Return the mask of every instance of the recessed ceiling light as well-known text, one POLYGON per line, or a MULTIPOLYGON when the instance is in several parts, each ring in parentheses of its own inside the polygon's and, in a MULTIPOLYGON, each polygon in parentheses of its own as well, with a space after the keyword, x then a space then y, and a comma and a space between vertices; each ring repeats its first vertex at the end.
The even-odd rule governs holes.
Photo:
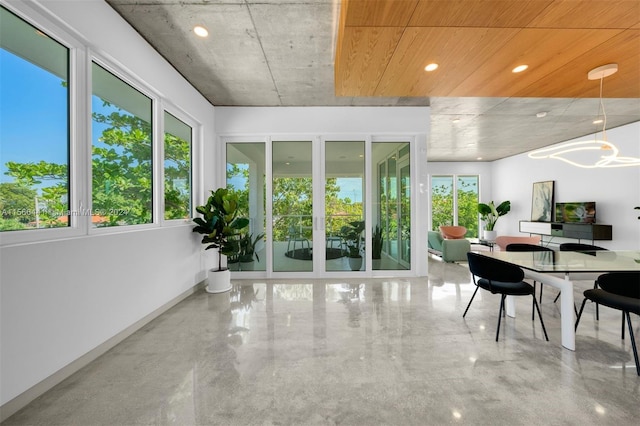
POLYGON ((482 160, 482 157, 477 157, 477 160, 482 160))
POLYGON ((425 67, 425 71, 431 72, 437 69, 439 65, 436 63, 430 63, 425 67))
POLYGON ((544 118, 547 114, 547 112, 543 111, 542 112, 538 112, 536 115, 537 118, 544 118))
POLYGON ((207 29, 205 27, 198 25, 194 27, 193 30, 196 35, 200 37, 207 37, 209 33, 207 29))
POLYGON ((603 123, 603 119, 597 119, 593 121, 593 124, 599 124, 603 123))
POLYGON ((285 162, 286 165, 290 165, 290 162, 285 162))
POLYGON ((452 121, 452 123, 456 123, 460 122, 460 118, 454 118, 450 121, 452 121))
POLYGON ((524 64, 516 67, 511 71, 514 73, 518 73, 523 71, 527 69, 528 67, 528 65, 524 65, 524 64))
POLYGON ((365 155, 361 154, 360 153, 359 158, 363 158, 364 156, 365 155))

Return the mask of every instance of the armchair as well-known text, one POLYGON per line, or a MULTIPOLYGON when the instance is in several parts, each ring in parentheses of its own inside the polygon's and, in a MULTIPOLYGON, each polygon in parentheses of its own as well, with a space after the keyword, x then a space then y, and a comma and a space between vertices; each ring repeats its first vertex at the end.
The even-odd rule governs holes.
POLYGON ((470 242, 466 239, 444 239, 439 231, 428 231, 428 252, 442 258, 446 262, 467 261, 467 254, 470 250, 470 242))

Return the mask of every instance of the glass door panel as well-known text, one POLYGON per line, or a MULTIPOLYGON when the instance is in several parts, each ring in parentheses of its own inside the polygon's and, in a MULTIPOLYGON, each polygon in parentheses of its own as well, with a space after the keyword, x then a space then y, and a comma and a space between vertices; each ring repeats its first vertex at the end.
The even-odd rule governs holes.
POLYGON ((272 243, 273 272, 293 272, 300 271, 313 272, 313 215, 312 141, 273 141, 272 146, 272 243))
POLYGON ((238 197, 240 214, 250 219, 249 227, 244 231, 241 247, 241 254, 236 258, 227 258, 228 265, 231 270, 254 271, 266 271, 265 206, 265 143, 261 142, 255 143, 239 143, 226 143, 227 160, 226 165, 226 184, 228 189, 235 192, 238 197))
POLYGON ((400 217, 399 219, 400 229, 398 233, 400 252, 400 260, 405 266, 409 265, 407 269, 410 269, 411 253, 411 220, 410 211, 411 207, 410 202, 411 193, 410 168, 407 157, 407 160, 403 160, 399 168, 400 175, 399 184, 400 185, 399 192, 399 209, 400 217))
POLYGON ((372 270, 399 270, 410 269, 411 222, 410 185, 410 154, 409 143, 403 142, 373 142, 372 147, 372 157, 375 165, 373 180, 378 185, 374 189, 374 198, 378 204, 373 210, 372 241, 371 241, 373 265, 372 270))
POLYGON ((365 141, 327 141, 324 146, 325 150, 325 236, 326 240, 325 259, 325 271, 355 271, 366 270, 365 264, 367 245, 365 241, 364 208, 366 188, 365 183, 365 141))

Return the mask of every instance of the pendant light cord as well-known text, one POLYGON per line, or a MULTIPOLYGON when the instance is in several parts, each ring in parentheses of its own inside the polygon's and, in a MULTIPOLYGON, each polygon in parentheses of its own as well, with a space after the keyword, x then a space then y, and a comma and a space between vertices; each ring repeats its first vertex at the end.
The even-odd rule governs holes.
POLYGON ((602 129, 603 139, 606 143, 607 140, 606 133, 606 125, 607 119, 603 101, 603 83, 604 77, 603 75, 600 79, 600 109, 602 110, 603 120, 603 125, 602 129))

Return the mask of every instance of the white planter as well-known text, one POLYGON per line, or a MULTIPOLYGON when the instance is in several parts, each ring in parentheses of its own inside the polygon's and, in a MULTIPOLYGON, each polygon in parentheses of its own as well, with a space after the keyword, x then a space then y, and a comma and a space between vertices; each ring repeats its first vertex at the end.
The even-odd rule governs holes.
POLYGON ((240 270, 245 271, 253 271, 255 266, 255 262, 253 261, 249 261, 251 262, 240 262, 240 270))
POLYGON ((210 269, 208 275, 207 281, 207 285, 205 289, 207 293, 220 293, 230 291, 232 287, 230 281, 230 271, 227 269, 220 271, 216 269, 210 269))
POLYGON ((489 241, 495 241, 497 236, 497 231, 491 230, 493 231, 484 230, 483 233, 483 239, 489 241))
POLYGON ((363 260, 362 257, 357 258, 353 258, 349 257, 348 262, 352 271, 358 271, 361 269, 363 260))

